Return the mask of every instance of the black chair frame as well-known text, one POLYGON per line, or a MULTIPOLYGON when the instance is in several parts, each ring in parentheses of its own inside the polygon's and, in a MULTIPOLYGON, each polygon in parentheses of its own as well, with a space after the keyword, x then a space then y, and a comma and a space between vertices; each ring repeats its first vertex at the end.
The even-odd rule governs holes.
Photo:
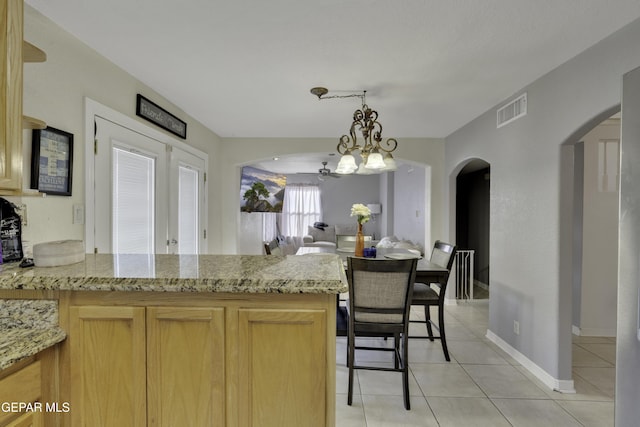
POLYGON ((437 250, 450 254, 447 265, 441 265, 446 268, 448 272, 441 282, 433 283, 415 283, 412 299, 412 305, 424 306, 425 321, 417 320, 411 320, 410 323, 426 323, 427 332, 427 336, 417 336, 411 335, 410 338, 427 339, 431 340, 440 339, 446 361, 450 361, 450 357, 446 341, 445 325, 444 320, 444 302, 449 275, 455 258, 456 250, 455 246, 439 240, 434 243, 434 252, 437 250), (438 325, 431 319, 430 310, 432 306, 438 306, 438 325), (431 285, 438 287, 437 298, 432 297, 436 292, 431 287, 431 285), (433 332, 434 327, 440 335, 435 336, 433 332), (431 298, 423 298, 425 293, 432 296, 431 298))
POLYGON ((359 369, 401 372, 403 377, 403 392, 405 409, 410 410, 408 363, 408 330, 412 291, 415 280, 417 259, 401 260, 388 260, 355 258, 349 257, 347 275, 349 286, 349 315, 347 339, 347 365, 349 369, 348 398, 348 405, 352 405, 353 383, 353 369, 359 369), (359 270, 378 273, 391 272, 408 272, 408 281, 402 308, 373 308, 356 306, 358 299, 354 291, 354 272, 359 270), (357 365, 355 363, 355 350, 384 351, 394 352, 394 368, 357 365), (356 321, 354 315, 358 312, 362 313, 383 314, 402 314, 402 323, 377 323, 356 321), (394 338, 394 348, 385 348, 356 345, 356 337, 371 337, 394 338), (402 347, 399 345, 402 340, 402 347))
POLYGON ((278 239, 274 239, 267 243, 264 243, 264 248, 266 255, 272 255, 272 251, 280 246, 279 245, 278 239))

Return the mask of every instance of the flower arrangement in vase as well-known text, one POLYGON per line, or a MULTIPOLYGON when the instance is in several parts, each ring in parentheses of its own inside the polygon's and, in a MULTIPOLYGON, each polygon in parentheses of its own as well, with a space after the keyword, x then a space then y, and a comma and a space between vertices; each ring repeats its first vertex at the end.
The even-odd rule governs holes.
POLYGON ((363 204, 353 204, 351 211, 351 217, 357 217, 358 226, 358 230, 356 236, 355 252, 355 256, 359 257, 363 257, 364 247, 364 236, 362 230, 362 225, 370 220, 371 212, 369 208, 363 204))

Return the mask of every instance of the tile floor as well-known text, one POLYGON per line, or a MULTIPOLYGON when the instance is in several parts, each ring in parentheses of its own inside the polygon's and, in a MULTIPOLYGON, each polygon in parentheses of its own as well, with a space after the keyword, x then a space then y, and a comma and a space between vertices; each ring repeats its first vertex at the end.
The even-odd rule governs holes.
MULTIPOLYGON (((410 379, 411 411, 405 411, 402 401, 401 374, 392 372, 355 370, 353 406, 347 406, 348 370, 345 363, 346 337, 337 337, 337 374, 336 423, 337 427, 420 426, 517 426, 584 426, 605 427, 614 425, 615 338, 574 337, 573 350, 573 366, 576 394, 563 394, 552 391, 542 384, 517 362, 485 338, 488 322, 488 300, 446 307, 445 317, 451 362, 446 362, 439 341, 410 340, 410 379)), ((382 364, 388 363, 389 352, 360 352, 356 358, 382 364)), ((375 345, 387 345, 381 340, 370 340, 375 345)), ((420 324, 413 324, 412 328, 425 328, 420 324)))

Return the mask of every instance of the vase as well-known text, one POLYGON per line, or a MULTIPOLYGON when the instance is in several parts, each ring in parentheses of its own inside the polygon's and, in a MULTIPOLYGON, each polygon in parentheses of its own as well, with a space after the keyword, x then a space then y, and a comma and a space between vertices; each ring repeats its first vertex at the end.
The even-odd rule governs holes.
POLYGON ((364 236, 362 230, 362 224, 358 223, 358 230, 356 235, 355 250, 355 256, 358 257, 363 257, 364 253, 364 236))

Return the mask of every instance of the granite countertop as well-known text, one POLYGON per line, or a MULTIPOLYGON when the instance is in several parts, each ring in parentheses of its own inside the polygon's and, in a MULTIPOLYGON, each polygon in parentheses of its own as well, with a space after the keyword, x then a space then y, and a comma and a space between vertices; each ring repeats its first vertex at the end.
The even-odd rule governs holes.
POLYGON ((39 352, 65 339, 67 334, 58 326, 58 301, 44 300, 0 300, 0 370, 4 369, 16 362, 39 352))
POLYGON ((334 294, 345 292, 348 287, 343 265, 337 255, 276 256, 242 255, 168 255, 88 254, 83 262, 59 267, 34 267, 23 269, 13 264, 0 266, 0 289, 120 291, 195 292, 267 293, 315 293, 334 294))

